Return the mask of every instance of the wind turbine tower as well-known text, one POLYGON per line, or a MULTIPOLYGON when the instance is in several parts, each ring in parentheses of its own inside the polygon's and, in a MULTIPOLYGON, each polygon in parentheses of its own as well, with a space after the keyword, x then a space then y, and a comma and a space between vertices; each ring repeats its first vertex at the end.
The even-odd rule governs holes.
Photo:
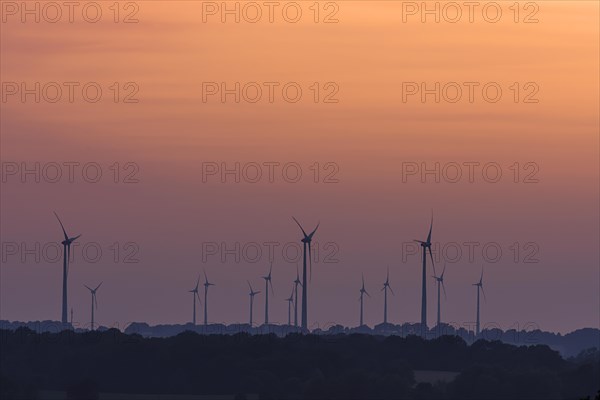
POLYGON ((204 271, 205 278, 204 289, 204 295, 205 299, 204 306, 204 323, 205 327, 208 323, 207 312, 207 299, 208 289, 210 286, 214 286, 214 284, 209 282, 207 278, 206 272, 204 271))
POLYGON ((431 242, 433 219, 433 211, 432 213, 430 227, 428 235, 426 241, 414 240, 420 244, 423 250, 422 255, 422 290, 421 313, 421 328, 423 335, 427 327, 427 296, 426 291, 427 287, 426 280, 426 267, 427 251, 429 251, 433 268, 435 275, 435 267, 431 247, 432 243, 431 242))
POLYGON ((440 286, 443 290, 444 294, 444 298, 446 299, 446 293, 444 283, 444 277, 446 266, 445 264, 441 275, 439 277, 433 274, 433 278, 436 280, 437 284, 437 328, 440 329, 441 321, 441 312, 440 291, 440 286))
POLYGON ((388 289, 391 291, 392 295, 395 295, 390 285, 389 280, 389 268, 388 266, 386 280, 383 285, 382 291, 384 291, 384 324, 387 324, 388 321, 387 316, 388 310, 387 293, 388 289))
POLYGON ((254 297, 255 295, 260 293, 260 291, 253 291, 253 289, 248 280, 247 282, 250 289, 250 294, 249 292, 250 298, 250 314, 249 323, 252 328, 253 322, 253 305, 254 297))
POLYGON ((201 305, 201 303, 199 295, 199 285, 200 275, 197 280, 197 282, 195 288, 189 291, 193 296, 193 318, 192 322, 195 327, 196 324, 196 298, 201 305))
POLYGON ((360 303, 360 325, 358 326, 363 326, 364 323, 363 318, 363 302, 364 294, 365 294, 370 297, 369 293, 366 291, 365 286, 364 278, 364 274, 363 273, 362 280, 362 286, 360 290, 360 299, 359 297, 360 303))
POLYGON ((297 224, 300 228, 303 234, 303 238, 300 240, 303 244, 303 267, 302 290, 302 294, 301 325, 302 329, 308 329, 307 314, 307 289, 308 285, 307 280, 307 259, 310 264, 311 277, 312 275, 312 267, 311 246, 311 242, 313 237, 319 226, 319 222, 313 231, 309 234, 306 233, 300 223, 293 217, 292 218, 297 224))
POLYGON ((298 285, 302 286, 302 282, 300 280, 298 268, 298 264, 297 267, 297 276, 295 280, 294 281, 294 326, 298 327, 298 285))
POLYGON ((268 276, 262 276, 265 281, 265 324, 269 324, 269 315, 268 317, 269 305, 268 301, 269 299, 269 285, 271 289, 271 292, 274 296, 274 291, 272 283, 272 262, 271 264, 268 276))
POLYGON ((61 243, 63 246, 63 274, 62 297, 62 314, 61 319, 62 323, 68 323, 67 315, 68 311, 67 290, 67 282, 69 265, 71 244, 77 239, 81 236, 81 234, 74 237, 69 237, 61 221, 56 212, 53 212, 58 220, 64 235, 64 239, 61 243))
POLYGON ((99 288, 102 284, 102 281, 97 287, 93 289, 87 286, 88 285, 84 285, 90 292, 92 297, 91 308, 91 330, 94 330, 94 311, 96 307, 97 309, 97 302, 96 293, 99 288))
POLYGON ((482 294, 483 292, 484 300, 486 299, 482 281, 483 277, 483 265, 482 268, 480 279, 478 283, 472 284, 477 287, 477 305, 476 326, 476 336, 477 338, 480 334, 480 290, 482 294))

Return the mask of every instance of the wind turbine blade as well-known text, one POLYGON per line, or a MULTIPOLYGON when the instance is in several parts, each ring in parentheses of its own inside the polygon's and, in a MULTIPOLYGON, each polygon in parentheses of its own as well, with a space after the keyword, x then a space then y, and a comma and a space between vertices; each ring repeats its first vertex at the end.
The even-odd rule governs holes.
POLYGON ((393 290, 389 284, 388 287, 392 294, 395 296, 395 294, 393 290))
POLYGON ((484 299, 485 302, 487 302, 487 301, 484 289, 483 290, 483 285, 479 286, 481 287, 481 289, 484 299))
POLYGON ((101 286, 103 282, 102 282, 93 290, 95 291, 101 286))
POLYGON ((308 236, 304 230, 299 222, 298 222, 296 218, 292 216, 293 220, 295 221, 302 231, 305 238, 306 237, 308 236))
POLYGON ((202 304, 202 302, 199 295, 198 291, 196 291, 195 293, 195 297, 196 296, 198 300, 200 305, 202 304))
POLYGON ((247 283, 250 289, 251 294, 253 291, 253 290, 249 281, 247 279, 247 283))
POLYGON ((55 211, 54 213, 60 224, 65 238, 65 240, 67 240, 69 239, 64 227, 57 213, 55 211))
POLYGON ((431 243, 432 228, 433 224, 433 209, 431 213, 431 218, 430 229, 428 234, 427 241, 429 243, 431 243))
POLYGON ((312 239, 312 237, 316 232, 319 227, 320 223, 319 221, 318 223, 314 230, 308 235, 310 239, 311 237, 312 239))
POLYGON ((203 270, 205 278, 205 283, 208 284, 207 274, 206 274, 205 270, 203 270))
POLYGON ((435 266, 434 259, 432 253, 431 247, 429 246, 428 248, 433 269, 434 273, 434 275, 438 276, 437 275, 435 270, 435 266))
POLYGON ((447 299, 447 297, 444 283, 442 282, 444 281, 441 281, 441 285, 444 293, 444 298, 447 299))
POLYGON ((443 279, 447 264, 445 261, 444 266, 444 267, 440 278, 443 279))
POLYGON ((371 297, 369 293, 365 290, 364 293, 367 294, 368 297, 371 297))
POLYGON ((72 238, 71 239, 72 242, 76 240, 77 239, 83 235, 81 234, 78 235, 72 238))
POLYGON ((387 268, 386 283, 389 283, 389 265, 387 268))
POLYGON ((84 285, 88 290, 93 291, 93 289, 92 289, 86 285, 84 283, 84 285))

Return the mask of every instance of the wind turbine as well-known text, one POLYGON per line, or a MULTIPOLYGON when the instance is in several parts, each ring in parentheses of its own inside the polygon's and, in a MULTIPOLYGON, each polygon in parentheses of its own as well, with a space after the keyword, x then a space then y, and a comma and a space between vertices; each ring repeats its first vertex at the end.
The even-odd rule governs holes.
POLYGON ((284 300, 288 302, 288 326, 291 326, 291 307, 293 302, 294 304, 294 288, 292 288, 291 296, 288 298, 284 300))
POLYGON ((384 324, 387 324, 387 296, 387 290, 389 289, 393 295, 395 295, 390 285, 389 280, 389 268, 388 266, 386 280, 383 285, 382 291, 384 291, 384 324))
POLYGON ((314 230, 309 234, 306 233, 300 223, 293 216, 292 218, 297 224, 300 228, 303 234, 303 238, 300 240, 303 244, 303 268, 302 291, 302 296, 301 325, 302 329, 307 329, 307 286, 308 288, 307 279, 307 247, 308 249, 308 259, 310 263, 310 267, 311 275, 312 277, 312 268, 311 245, 312 238, 318 228, 320 223, 318 223, 314 230))
POLYGON ((431 247, 431 240, 433 220, 433 212, 432 212, 429 232, 426 241, 414 240, 419 243, 423 249, 422 258, 422 294, 421 317, 421 324, 422 334, 427 328, 427 310, 426 279, 426 261, 427 249, 430 255, 433 268, 435 275, 435 267, 431 247))
POLYGON ((442 272, 442 273, 439 277, 433 274, 433 278, 437 281, 437 328, 440 329, 441 319, 441 315, 440 294, 440 285, 443 290, 444 294, 444 298, 446 299, 446 293, 444 283, 444 275, 446 267, 446 263, 442 272))
POLYGON ((294 281, 294 291, 295 295, 294 300, 294 326, 298 327, 298 285, 303 286, 300 280, 298 268, 298 264, 297 267, 297 276, 295 280, 294 281))
POLYGON ((360 296, 359 301, 360 299, 360 325, 358 326, 363 326, 363 298, 364 294, 365 294, 370 297, 369 293, 366 291, 365 286, 364 278, 364 274, 363 273, 362 280, 362 286, 360 290, 360 296))
POLYGON ((265 281, 265 292, 266 296, 265 305, 265 324, 269 324, 268 311, 269 290, 269 286, 270 284, 272 294, 274 295, 274 292, 271 278, 272 272, 272 262, 271 264, 268 276, 262 276, 265 281))
POLYGON ((209 286, 214 286, 214 284, 209 282, 207 278, 206 272, 204 271, 205 278, 204 289, 204 295, 205 299, 204 306, 204 324, 206 327, 207 323, 207 295, 209 286))
POLYGON ((480 289, 483 294, 484 298, 484 300, 486 300, 485 293, 483 289, 483 285, 482 281, 483 277, 483 265, 480 278, 479 282, 478 282, 472 285, 477 286, 477 306, 476 327, 476 337, 478 337, 480 333, 480 289))
POLYGON ((251 327, 252 327, 253 321, 253 303, 254 297, 255 295, 260 293, 260 291, 253 291, 253 289, 248 280, 247 282, 250 289, 250 294, 249 292, 250 298, 250 318, 249 322, 251 327))
POLYGON ((68 310, 67 301, 67 288, 68 266, 70 258, 70 248, 72 243, 81 236, 81 234, 74 237, 69 237, 61 221, 56 212, 54 213, 59 222, 63 232, 64 236, 64 240, 62 241, 63 247, 63 279, 62 302, 62 323, 68 323, 67 314, 68 310))
POLYGON ((86 285, 84 285, 90 292, 92 296, 91 311, 91 330, 94 330, 94 309, 97 308, 97 303, 96 292, 102 284, 102 281, 97 287, 93 289, 89 287, 86 285))
POLYGON ((199 284, 200 276, 198 276, 197 283, 194 289, 190 290, 189 292, 193 294, 193 324, 195 327, 196 323, 196 299, 198 299, 198 301, 201 305, 201 301, 199 295, 199 284))

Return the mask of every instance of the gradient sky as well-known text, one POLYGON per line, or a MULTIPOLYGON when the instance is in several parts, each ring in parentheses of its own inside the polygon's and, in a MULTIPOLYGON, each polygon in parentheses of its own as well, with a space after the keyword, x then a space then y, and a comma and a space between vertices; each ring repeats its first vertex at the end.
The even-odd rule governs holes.
MULTIPOLYGON (((103 20, 93 25, 76 16, 74 23, 22 23, 13 15, 0 25, 1 82, 98 82, 104 89, 102 100, 94 104, 83 101, 78 91, 74 103, 23 102, 15 95, 1 103, 1 156, 3 163, 94 162, 101 164, 104 178, 93 185, 76 176, 75 183, 23 182, 16 176, 5 177, 0 195, 2 242, 34 244, 61 240, 61 231, 51 211, 58 211, 70 234, 82 234, 81 243, 98 242, 104 251, 99 263, 84 262, 76 250, 68 282, 75 323, 88 322, 90 295, 84 287, 103 281, 96 319, 108 326, 130 322, 183 323, 191 320, 190 290, 204 267, 215 285, 210 294, 210 322, 246 322, 248 310, 247 279, 262 291, 269 261, 266 256, 256 263, 202 259, 202 242, 298 242, 302 236, 290 217, 294 215, 309 229, 322 222, 315 240, 339 245, 338 263, 314 263, 310 292, 309 325, 358 324, 360 273, 373 297, 365 301, 365 320, 370 326, 382 321, 383 297, 380 291, 388 265, 395 294, 389 308, 390 322, 414 322, 420 319, 420 257, 403 257, 403 243, 426 237, 431 209, 435 215, 433 242, 497 242, 504 252, 501 261, 487 264, 478 249, 474 259, 448 263, 443 319, 462 326, 475 320, 475 287, 483 263, 487 301, 482 306, 482 322, 506 329, 533 323, 541 329, 564 332, 600 324, 599 239, 599 7, 597 2, 538 2, 537 24, 514 23, 508 2, 501 2, 504 14, 499 23, 488 23, 476 12, 474 23, 421 22, 416 15, 402 23, 402 2, 338 1, 337 24, 313 23, 309 2, 301 2, 304 15, 298 24, 287 23, 276 13, 275 23, 222 23, 215 16, 202 23, 202 1, 141 1, 135 24, 113 23, 108 2, 103 2, 103 20), (273 103, 202 101, 202 82, 251 82, 298 82, 303 89, 303 100, 291 105, 277 96, 273 103), (496 82, 504 89, 501 101, 493 104, 483 101, 478 91, 474 102, 402 101, 402 82, 496 82), (299 183, 287 183, 277 174, 274 183, 222 183, 214 176, 202 182, 202 164, 208 162, 300 163, 304 175, 299 183), (402 179, 403 163, 472 162, 501 164, 504 179, 490 184, 477 175, 474 183, 402 179), (114 82, 136 82, 138 104, 113 103, 108 87, 114 82), (114 263, 109 247, 113 242, 139 244, 138 264, 114 263), (113 184, 110 164, 132 162, 139 166, 137 184, 113 184), (309 85, 334 81, 340 87, 334 104, 312 103, 309 85), (509 165, 535 162, 539 183, 513 183, 509 165), (513 103, 509 85, 536 82, 538 103, 513 103), (311 164, 336 163, 338 183, 312 183, 311 164), (516 263, 509 246, 535 242, 539 263, 525 263, 523 248, 516 263)), ((0 318, 11 320, 60 320, 62 264, 3 254, 0 287, 0 318)), ((287 322, 287 303, 295 273, 295 262, 286 262, 278 250, 274 262, 271 321, 287 322)), ((429 324, 435 320, 433 279, 429 279, 429 324)), ((255 301, 255 318, 262 322, 263 296, 255 301)))

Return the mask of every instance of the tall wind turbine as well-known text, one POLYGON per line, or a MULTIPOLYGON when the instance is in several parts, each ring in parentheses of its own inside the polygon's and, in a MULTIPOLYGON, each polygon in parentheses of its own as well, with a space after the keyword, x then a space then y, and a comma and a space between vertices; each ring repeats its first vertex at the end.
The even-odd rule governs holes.
POLYGON ((81 236, 81 234, 74 237, 69 237, 61 221, 56 212, 54 213, 59 222, 63 232, 64 236, 64 240, 62 241, 63 247, 63 273, 62 308, 62 323, 68 323, 67 315, 68 311, 67 298, 67 288, 68 266, 70 258, 70 248, 72 243, 81 236))
POLYGON ((208 319, 207 316, 207 295, 209 286, 214 286, 214 284, 209 282, 207 278, 206 272, 204 271, 205 278, 204 289, 204 295, 205 299, 204 306, 204 324, 206 327, 208 319))
POLYGON ((472 285, 477 286, 477 305, 476 326, 476 337, 478 337, 480 333, 480 289, 484 296, 484 300, 486 299, 484 290, 483 289, 483 281, 482 283, 483 275, 483 265, 480 278, 479 282, 478 282, 472 285))
POLYGON ((432 212, 429 232, 426 241, 414 240, 420 244, 423 250, 422 257, 422 293, 421 316, 421 327, 423 334, 427 327, 427 313, 426 276, 426 261, 427 249, 430 255, 433 268, 435 275, 435 267, 431 247, 431 240, 433 220, 433 212, 432 212))
POLYGON ((388 310, 387 303, 387 290, 389 289, 393 295, 395 295, 390 285, 389 280, 389 268, 388 266, 386 280, 383 285, 382 291, 384 291, 384 324, 387 324, 387 308, 388 310))
POLYGON ((269 323, 268 312, 269 306, 268 308, 269 292, 269 286, 270 284, 272 294, 274 295, 274 292, 271 278, 272 274, 272 263, 270 267, 269 274, 266 276, 262 276, 265 281, 265 324, 269 323))
POLYGON ((298 285, 302 286, 302 284, 300 280, 298 268, 298 264, 297 267, 297 276, 295 280, 294 281, 294 294, 295 292, 294 299, 294 326, 298 327, 298 285))
POLYGON ((308 285, 307 278, 307 247, 308 249, 308 260, 310 264, 311 277, 312 275, 312 268, 311 245, 312 238, 318 228, 320 223, 318 223, 314 230, 309 234, 306 233, 300 223, 293 217, 292 218, 297 224, 300 228, 303 234, 303 237, 301 241, 303 244, 303 268, 302 291, 302 296, 301 325, 302 329, 307 329, 308 325, 307 320, 307 289, 308 285))
POLYGON ((291 326, 291 307, 294 302, 294 287, 289 298, 288 298, 284 300, 288 302, 288 325, 291 326))
POLYGON ((252 328, 253 322, 253 305, 254 297, 255 295, 260 293, 260 291, 254 291, 248 280, 247 282, 250 289, 250 294, 249 292, 250 298, 250 316, 249 323, 252 328))
POLYGON ((200 304, 202 304, 199 295, 199 284, 200 276, 198 276, 197 282, 195 288, 189 291, 189 292, 193 294, 193 324, 195 327, 196 323, 196 298, 200 304))
POLYGON ((102 281, 97 287, 93 289, 89 287, 86 285, 84 285, 90 292, 92 296, 91 311, 91 330, 94 330, 94 309, 97 308, 97 303, 96 292, 102 284, 102 281))
POLYGON ((441 319, 441 313, 440 292, 440 286, 443 290, 445 299, 446 299, 446 293, 444 283, 444 275, 446 267, 444 264, 444 268, 440 276, 433 275, 433 277, 437 282, 437 328, 440 329, 441 319))
POLYGON ((360 299, 360 325, 358 326, 363 326, 363 298, 364 294, 365 294, 370 297, 369 293, 366 291, 365 286, 364 278, 364 274, 363 273, 362 280, 362 286, 360 290, 360 296, 359 301, 360 299))

